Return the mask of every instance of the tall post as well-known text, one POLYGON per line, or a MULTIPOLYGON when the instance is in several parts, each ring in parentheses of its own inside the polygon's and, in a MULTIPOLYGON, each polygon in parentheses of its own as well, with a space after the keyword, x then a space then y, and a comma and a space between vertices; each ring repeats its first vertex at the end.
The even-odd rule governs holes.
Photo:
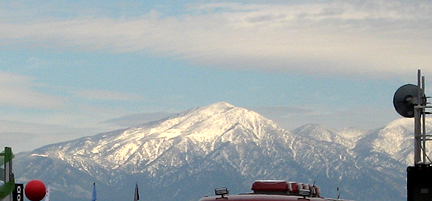
MULTIPOLYGON (((421 90, 418 90, 417 98, 416 102, 417 102, 415 107, 414 108, 414 164, 416 165, 420 163, 421 163, 421 136, 421 117, 422 113, 421 104, 420 98, 421 100, 421 90)), ((420 88, 421 87, 420 82, 421 72, 422 71, 418 70, 418 85, 416 85, 420 88)))
MULTIPOLYGON (((421 134, 422 132, 422 146, 423 158, 423 162, 426 163, 427 159, 427 155, 426 142, 427 138, 426 125, 426 108, 424 107, 421 108, 422 129, 421 134)), ((425 95, 425 78, 423 75, 422 78, 421 76, 422 80, 421 92, 421 99, 420 101, 422 106, 426 106, 427 103, 425 95)))

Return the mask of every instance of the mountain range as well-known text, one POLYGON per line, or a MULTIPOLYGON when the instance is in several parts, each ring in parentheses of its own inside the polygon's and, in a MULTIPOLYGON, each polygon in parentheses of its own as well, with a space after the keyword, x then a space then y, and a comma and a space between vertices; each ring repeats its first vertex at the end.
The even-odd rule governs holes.
POLYGON ((255 112, 222 102, 191 109, 157 121, 148 122, 132 127, 45 146, 32 151, 16 154, 14 161, 14 171, 17 181, 25 182, 34 179, 40 179, 51 187, 50 200, 75 201, 91 200, 94 182, 96 184, 98 200, 132 200, 135 184, 139 184, 140 200, 164 201, 168 200, 185 201, 197 201, 200 197, 213 194, 214 188, 225 186, 229 188, 231 193, 249 192, 252 181, 259 179, 280 179, 305 183, 315 183, 320 186, 325 197, 336 197, 339 192, 342 198, 356 200, 388 200, 399 201, 406 200, 406 167, 412 163, 413 155, 412 119, 399 119, 380 129, 368 130, 349 128, 338 130, 331 129, 315 124, 308 124, 291 131, 286 130, 255 112))

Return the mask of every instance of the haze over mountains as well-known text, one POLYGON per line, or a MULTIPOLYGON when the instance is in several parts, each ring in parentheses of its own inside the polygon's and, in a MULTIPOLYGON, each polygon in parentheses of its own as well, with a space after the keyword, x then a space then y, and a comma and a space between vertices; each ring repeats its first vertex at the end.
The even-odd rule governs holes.
POLYGON ((332 130, 316 124, 309 124, 291 131, 284 130, 273 122, 252 111, 222 102, 203 107, 194 108, 170 117, 124 129, 45 146, 30 152, 17 154, 14 160, 14 171, 18 181, 24 182, 33 179, 40 179, 51 186, 51 200, 76 201, 91 199, 92 183, 97 182, 98 200, 132 200, 135 183, 139 184, 141 200, 175 200, 182 201, 197 200, 204 195, 212 195, 215 187, 227 186, 231 193, 249 192, 251 183, 257 179, 283 179, 307 183, 315 183, 321 187, 324 197, 337 197, 336 187, 341 187, 341 198, 360 200, 406 200, 406 189, 405 172, 406 166, 412 164, 412 120, 401 119, 393 122, 381 129, 367 131, 354 128, 339 130, 332 130))

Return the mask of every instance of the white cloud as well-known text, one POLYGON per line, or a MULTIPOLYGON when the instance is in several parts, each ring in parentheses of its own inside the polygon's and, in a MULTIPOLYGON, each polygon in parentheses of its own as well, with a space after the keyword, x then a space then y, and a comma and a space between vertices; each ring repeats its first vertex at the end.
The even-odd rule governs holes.
POLYGON ((0 120, 0 129, 1 127, 0 136, 0 147, 12 147, 14 153, 25 151, 30 151, 34 149, 38 148, 44 145, 72 140, 77 138, 96 134, 100 132, 109 131, 112 127, 99 128, 94 126, 92 127, 73 127, 73 125, 65 126, 67 125, 60 125, 45 123, 34 123, 22 121, 8 121, 0 120))
POLYGON ((151 113, 143 113, 135 114, 124 116, 118 118, 107 120, 102 123, 104 123, 112 125, 117 125, 123 127, 129 127, 134 126, 153 121, 161 120, 162 119, 170 116, 175 115, 175 113, 159 112, 155 112, 151 113))
POLYGON ((19 75, 7 72, 0 71, 0 106, 12 107, 30 109, 53 109, 61 107, 67 104, 67 100, 63 97, 51 95, 46 93, 39 92, 36 88, 44 86, 40 83, 39 83, 33 78, 19 75))
POLYGON ((134 94, 125 93, 117 91, 98 90, 94 90, 88 89, 89 90, 84 90, 76 91, 75 94, 79 96, 87 99, 96 100, 111 100, 115 101, 130 100, 138 100, 141 98, 140 97, 134 94))
POLYGON ((386 125, 391 121, 401 117, 391 108, 383 108, 372 106, 367 107, 337 108, 329 108, 311 106, 307 107, 298 108, 290 107, 268 107, 254 108, 251 109, 272 120, 285 129, 292 130, 309 123, 315 123, 323 125, 329 128, 340 129, 347 127, 354 127, 369 130, 382 127, 386 125), (369 115, 373 113, 373 116, 369 115), (306 108, 308 109, 301 109, 306 108))
POLYGON ((166 16, 161 12, 154 10, 138 18, 79 17, 67 19, 61 17, 56 20, 37 19, 25 23, 1 22, 3 30, 0 34, 0 45, 11 48, 30 47, 39 47, 83 51, 101 50, 114 53, 121 52, 140 52, 161 57, 172 56, 202 64, 227 68, 248 68, 309 73, 354 75, 385 76, 403 75, 416 69, 429 67, 432 53, 432 42, 429 38, 432 25, 431 13, 432 3, 424 2, 374 1, 360 2, 356 4, 343 1, 333 1, 328 3, 276 4, 253 4, 225 3, 191 4, 185 14, 174 16, 166 16))

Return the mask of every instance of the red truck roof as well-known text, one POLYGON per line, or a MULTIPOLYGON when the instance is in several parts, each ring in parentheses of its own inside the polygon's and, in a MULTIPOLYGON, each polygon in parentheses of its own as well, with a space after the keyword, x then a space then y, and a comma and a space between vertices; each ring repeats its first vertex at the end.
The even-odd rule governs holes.
POLYGON ((216 201, 214 200, 222 201, 226 200, 231 201, 302 201, 327 201, 327 199, 320 197, 320 191, 319 187, 315 185, 303 184, 295 182, 291 182, 282 180, 258 180, 253 183, 251 189, 253 193, 242 194, 238 195, 228 195, 228 188, 219 188, 215 189, 216 196, 206 197, 199 200, 202 201, 216 201))
POLYGON ((200 199, 200 201, 225 201, 223 200, 232 201, 303 201, 327 201, 326 199, 317 197, 308 197, 304 198, 303 196, 281 195, 256 194, 255 194, 242 194, 238 195, 227 195, 223 197, 219 196, 203 197, 205 198, 200 199))

